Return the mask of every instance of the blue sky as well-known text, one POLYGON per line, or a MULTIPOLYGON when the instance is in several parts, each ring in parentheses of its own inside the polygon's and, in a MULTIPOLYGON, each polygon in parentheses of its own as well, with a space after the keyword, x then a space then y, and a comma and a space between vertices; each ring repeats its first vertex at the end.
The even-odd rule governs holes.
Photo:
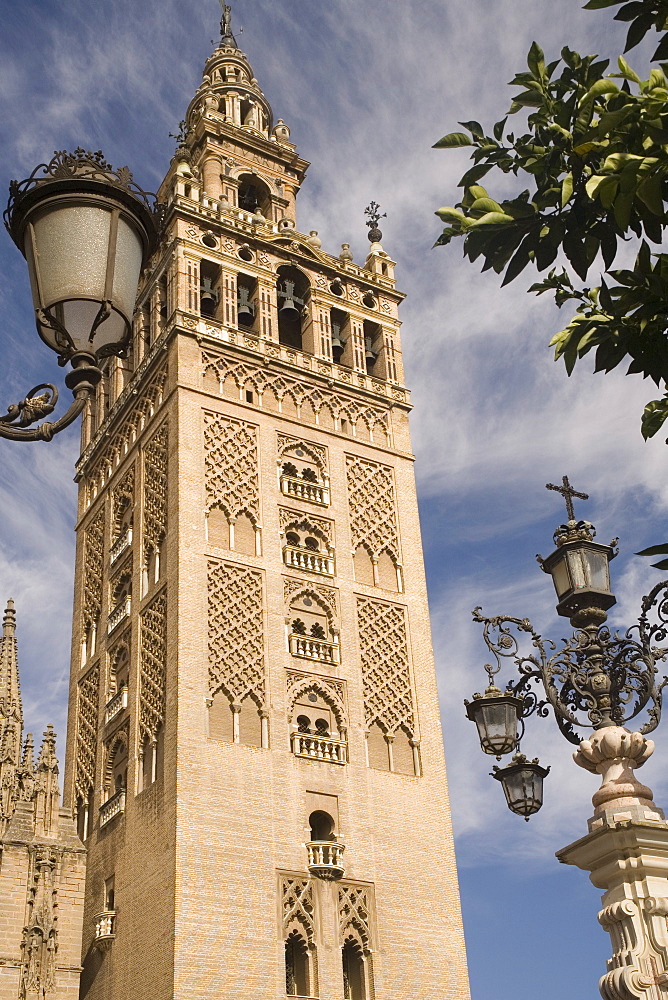
MULTIPOLYGON (((596 921, 599 895, 583 873, 557 865, 553 852, 585 834, 596 781, 572 763, 570 749, 551 723, 530 723, 524 749, 552 766, 543 811, 528 824, 508 813, 461 703, 483 684, 484 646, 469 609, 529 616, 539 631, 559 639, 568 628, 554 613, 551 583, 535 565, 535 552, 549 553, 553 529, 563 518, 561 499, 543 488, 565 474, 592 498, 575 509, 597 525, 602 542, 618 534, 622 552, 613 565, 618 600, 612 623, 629 625, 658 574, 632 552, 664 537, 668 494, 668 450, 660 439, 645 445, 638 432, 641 409, 653 386, 621 374, 592 376, 587 363, 569 380, 546 347, 561 318, 552 304, 525 294, 530 274, 501 291, 498 279, 461 260, 461 248, 429 249, 441 229, 433 209, 455 201, 467 154, 432 151, 433 141, 471 117, 490 125, 506 113, 510 92, 505 83, 521 68, 534 37, 555 57, 563 45, 613 55, 622 48, 609 14, 581 12, 578 0, 398 0, 236 0, 233 26, 276 113, 288 122, 301 155, 313 162, 298 202, 298 229, 318 229, 325 249, 335 254, 345 240, 361 262, 367 245, 363 209, 373 198, 382 205, 385 249, 398 261, 397 280, 408 296, 402 311, 407 378, 415 405, 413 431, 453 809, 474 1000, 563 1000, 591 1000, 609 953, 608 939, 596 921)), ((156 190, 173 150, 173 133, 198 85, 220 14, 216 0, 22 0, 21 5, 3 1, 0 46, 0 187, 26 175, 57 148, 101 148, 114 165, 128 164, 143 187, 156 190)), ((77 433, 73 430, 47 445, 0 445, 0 599, 16 598, 26 725, 39 733, 50 720, 64 736, 70 632, 77 433)), ((34 333, 25 264, 7 236, 1 238, 0 407, 20 399, 33 384, 62 375, 34 333)), ((659 731, 657 751, 642 773, 660 803, 668 803, 665 739, 659 731)))

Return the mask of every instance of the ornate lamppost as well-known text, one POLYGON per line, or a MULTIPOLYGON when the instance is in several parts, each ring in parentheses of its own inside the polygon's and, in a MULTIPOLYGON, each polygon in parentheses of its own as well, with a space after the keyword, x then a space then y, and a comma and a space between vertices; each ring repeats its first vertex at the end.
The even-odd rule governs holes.
POLYGON ((100 361, 111 355, 123 356, 130 344, 132 319, 140 271, 157 245, 161 229, 160 206, 135 184, 127 166, 115 171, 99 151, 90 153, 79 148, 74 153, 56 152, 49 164, 40 164, 25 181, 11 182, 9 203, 3 215, 7 230, 27 261, 38 334, 58 355, 59 364, 72 366, 64 381, 75 397, 67 412, 56 421, 31 428, 31 424, 52 413, 59 397, 55 385, 44 383, 33 388, 20 403, 11 406, 0 418, 0 437, 23 441, 48 440, 75 420, 93 394, 101 376, 100 361))
POLYGON ((555 550, 548 558, 537 557, 542 569, 552 576, 558 600, 557 613, 568 618, 576 631, 560 646, 539 636, 528 619, 505 616, 485 617, 478 606, 472 618, 483 625, 483 636, 495 663, 485 666, 489 682, 486 690, 465 703, 468 717, 476 723, 483 752, 500 757, 516 751, 509 766, 494 768, 493 776, 502 783, 509 808, 527 819, 542 805, 542 783, 549 770, 518 752, 526 718, 535 713, 546 718, 551 711, 563 736, 579 748, 573 755, 576 764, 603 778, 593 798, 594 815, 588 822, 588 835, 556 853, 560 861, 589 871, 592 884, 604 890, 599 922, 611 934, 613 953, 599 987, 604 1000, 661 1000, 668 986, 668 822, 653 801, 651 789, 639 783, 633 772, 651 756, 655 745, 646 737, 660 722, 662 691, 668 679, 658 679, 657 663, 668 655, 668 617, 668 580, 657 584, 643 600, 638 621, 624 634, 606 627, 607 611, 616 602, 610 586, 609 562, 617 553, 615 538, 608 546, 595 541, 594 525, 575 518, 572 497, 589 498, 573 489, 565 476, 561 486, 547 485, 564 495, 569 519, 554 532, 555 550), (495 680, 504 663, 513 662, 517 672, 502 692, 495 680), (626 726, 641 715, 644 721, 635 732, 626 726), (582 729, 594 730, 588 739, 581 736, 582 729), (526 636, 529 648, 524 651, 521 640, 526 636))

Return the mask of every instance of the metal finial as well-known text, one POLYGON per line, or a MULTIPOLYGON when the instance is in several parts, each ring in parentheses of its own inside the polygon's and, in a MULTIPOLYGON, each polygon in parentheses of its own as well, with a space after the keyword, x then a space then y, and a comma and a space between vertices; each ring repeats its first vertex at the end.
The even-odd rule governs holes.
POLYGON ((368 220, 366 224, 369 228, 368 236, 370 243, 379 242, 382 238, 382 233, 378 226, 379 219, 387 217, 386 213, 380 214, 379 211, 380 205, 373 200, 364 210, 364 214, 368 216, 368 220))
POLYGON ((589 495, 585 493, 579 492, 573 489, 570 484, 567 476, 562 477, 562 486, 558 486, 553 484, 546 484, 546 488, 560 493, 565 499, 568 517, 570 521, 575 521, 573 502, 573 496, 585 500, 589 499, 589 495))
POLYGON ((220 47, 229 47, 238 48, 236 40, 231 29, 231 6, 222 0, 219 0, 222 10, 222 15, 220 23, 220 28, 221 38, 220 47))

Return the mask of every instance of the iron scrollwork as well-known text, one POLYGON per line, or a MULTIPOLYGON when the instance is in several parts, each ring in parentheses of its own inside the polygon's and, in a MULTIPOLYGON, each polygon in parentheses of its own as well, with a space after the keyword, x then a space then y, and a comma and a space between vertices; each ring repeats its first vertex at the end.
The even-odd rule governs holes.
POLYGON ((544 640, 535 630, 529 620, 506 616, 484 617, 479 606, 472 612, 474 621, 483 625, 483 637, 496 662, 495 666, 485 665, 490 681, 501 670, 502 658, 515 662, 519 679, 508 683, 507 693, 523 700, 522 717, 527 717, 535 712, 542 717, 548 716, 551 707, 560 730, 571 743, 578 745, 582 738, 575 728, 599 729, 609 725, 623 726, 645 710, 647 718, 639 731, 644 734, 652 731, 659 725, 663 687, 668 683, 666 676, 657 684, 657 663, 668 656, 668 647, 655 645, 668 637, 668 581, 662 581, 642 601, 642 613, 637 623, 624 633, 613 631, 605 625, 591 625, 575 631, 559 648, 550 640, 544 640), (520 651, 521 633, 529 635, 535 652, 525 654, 520 651), (650 622, 649 612, 655 608, 657 621, 650 622))

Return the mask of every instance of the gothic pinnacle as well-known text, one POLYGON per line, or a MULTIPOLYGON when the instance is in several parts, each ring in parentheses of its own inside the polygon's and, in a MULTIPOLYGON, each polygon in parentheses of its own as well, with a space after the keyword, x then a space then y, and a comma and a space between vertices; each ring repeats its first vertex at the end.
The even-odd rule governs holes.
POLYGON ((3 631, 4 635, 13 636, 15 631, 16 621, 16 616, 15 607, 13 599, 8 599, 3 619, 3 631))

